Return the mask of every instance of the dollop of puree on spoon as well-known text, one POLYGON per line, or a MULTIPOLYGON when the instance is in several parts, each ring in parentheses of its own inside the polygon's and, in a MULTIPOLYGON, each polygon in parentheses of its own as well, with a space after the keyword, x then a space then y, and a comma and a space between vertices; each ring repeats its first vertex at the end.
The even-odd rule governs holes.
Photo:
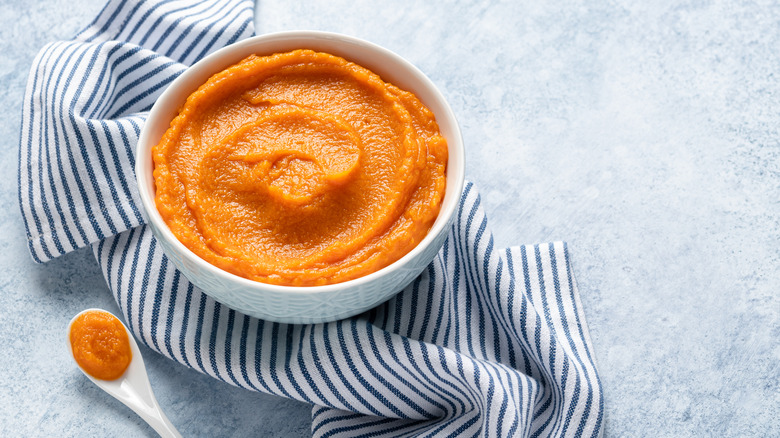
POLYGON ((128 367, 132 359, 132 351, 126 330, 120 321, 110 313, 96 310, 91 310, 78 316, 71 325, 69 336, 74 358, 79 366, 92 377, 103 380, 115 380, 122 376, 128 367))

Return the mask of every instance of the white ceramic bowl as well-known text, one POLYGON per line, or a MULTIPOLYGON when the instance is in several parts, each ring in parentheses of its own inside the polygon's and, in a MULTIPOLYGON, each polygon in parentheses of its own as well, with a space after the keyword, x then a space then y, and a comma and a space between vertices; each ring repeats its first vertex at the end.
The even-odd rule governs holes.
POLYGON ((317 31, 295 31, 263 35, 247 39, 224 48, 206 57, 183 72, 165 91, 155 103, 142 130, 137 148, 135 171, 142 201, 151 228, 166 254, 190 281, 216 300, 240 312, 266 320, 289 323, 314 323, 336 320, 363 312, 389 299, 414 279, 433 259, 445 240, 458 205, 464 182, 464 152, 460 131, 452 110, 434 85, 421 71, 399 56, 379 46, 353 37, 317 31), (154 196, 155 192, 151 148, 157 144, 186 98, 212 75, 252 54, 267 55, 302 48, 327 52, 357 63, 379 74, 384 80, 413 93, 434 113, 441 132, 448 142, 449 155, 446 192, 439 216, 426 237, 410 252, 389 266, 360 278, 337 284, 308 287, 294 287, 265 284, 240 277, 217 268, 195 255, 172 234, 155 207, 154 196))

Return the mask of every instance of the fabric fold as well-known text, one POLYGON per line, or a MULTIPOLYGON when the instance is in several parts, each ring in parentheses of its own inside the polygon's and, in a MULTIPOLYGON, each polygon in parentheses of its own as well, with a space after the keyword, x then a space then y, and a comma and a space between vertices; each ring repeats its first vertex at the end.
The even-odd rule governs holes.
POLYGON ((195 1, 110 1, 93 22, 72 40, 53 43, 43 48, 33 62, 23 104, 19 162, 19 201, 26 228, 29 249, 36 262, 44 262, 102 239, 133 228, 145 222, 133 173, 134 149, 147 111, 170 82, 195 61, 224 46, 253 34, 253 1, 249 0, 195 1))
POLYGON ((496 249, 475 187, 468 182, 444 246, 424 272, 394 298, 362 315, 326 324, 285 325, 252 318, 216 302, 194 286, 171 264, 145 222, 133 173, 134 149, 148 110, 164 88, 190 64, 216 49, 253 34, 252 0, 166 1, 110 1, 94 22, 71 41, 48 44, 35 59, 26 90, 20 143, 19 200, 32 257, 40 263, 89 244, 132 334, 150 348, 182 364, 236 386, 312 403, 312 435, 317 436, 599 436, 603 428, 603 394, 567 247, 563 242, 496 249))

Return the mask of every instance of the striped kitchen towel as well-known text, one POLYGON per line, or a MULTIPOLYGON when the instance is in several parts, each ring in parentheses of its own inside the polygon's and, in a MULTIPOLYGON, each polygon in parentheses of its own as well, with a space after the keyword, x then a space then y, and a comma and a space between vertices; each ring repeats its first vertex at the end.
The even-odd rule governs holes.
POLYGON ((598 436, 603 429, 603 394, 566 244, 559 243, 496 249, 474 185, 466 184, 457 216, 445 245, 423 274, 392 300, 359 316, 327 324, 285 325, 251 318, 224 306, 203 294, 172 266, 146 225, 133 174, 134 148, 148 110, 165 87, 190 64, 218 48, 253 34, 253 0, 154 1, 110 1, 93 23, 71 40, 47 45, 34 60, 24 99, 19 161, 19 201, 33 258, 40 263, 90 244, 131 331, 142 342, 167 357, 236 386, 312 403, 312 435, 327 436, 598 436))

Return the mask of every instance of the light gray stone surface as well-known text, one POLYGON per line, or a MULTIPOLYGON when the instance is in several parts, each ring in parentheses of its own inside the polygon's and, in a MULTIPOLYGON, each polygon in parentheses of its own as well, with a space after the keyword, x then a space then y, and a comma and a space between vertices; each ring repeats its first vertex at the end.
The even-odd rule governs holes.
MULTIPOLYGON (((467 151, 467 177, 478 185, 498 246, 568 240, 606 396, 606 436, 780 436, 780 27, 780 9, 776 3, 724 0, 677 2, 588 1, 528 2, 506 1, 359 2, 342 0, 292 2, 269 0, 258 3, 257 33, 297 29, 331 30, 364 38, 402 54, 429 75, 449 100, 461 124, 467 151)), ((63 331, 71 316, 89 306, 118 311, 90 252, 84 250, 38 266, 27 253, 15 189, 21 96, 32 58, 46 42, 70 37, 100 11, 102 0, 21 2, 0 0, 0 114, 0 268, 0 349, 0 436, 155 436, 139 418, 92 385, 68 360, 63 331)), ((310 409, 304 404, 231 387, 143 349, 158 400, 186 436, 291 436, 308 434, 310 409)))

